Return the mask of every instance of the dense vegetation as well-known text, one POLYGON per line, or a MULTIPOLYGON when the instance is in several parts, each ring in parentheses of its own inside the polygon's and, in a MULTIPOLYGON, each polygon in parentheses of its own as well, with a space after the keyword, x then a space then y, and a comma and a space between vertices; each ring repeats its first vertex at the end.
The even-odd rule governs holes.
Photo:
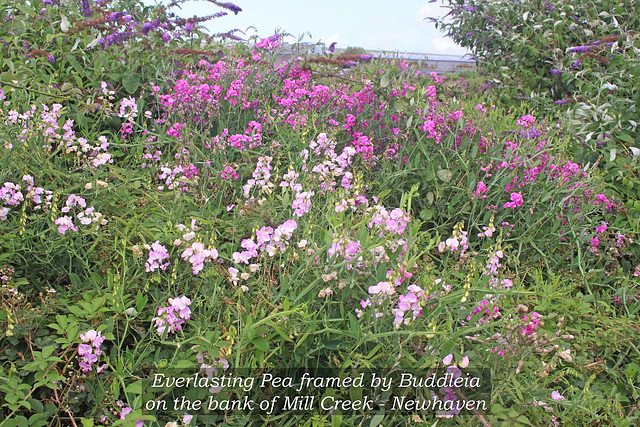
MULTIPOLYGON (((170 13, 175 8, 125 2, 38 3, 0 0, 0 101, 0 426, 187 425, 523 425, 637 425, 640 418, 640 351, 638 347, 640 299, 640 220, 637 130, 637 14, 612 2, 594 16, 586 3, 489 2, 453 3, 454 23, 442 23, 457 41, 472 48, 487 66, 482 75, 425 75, 401 60, 380 60, 358 51, 275 62, 282 35, 244 41, 229 23, 241 7, 213 0, 214 15, 186 20, 170 13), (153 375, 249 373, 329 370, 343 377, 371 371, 386 377, 406 368, 419 372, 453 368, 491 380, 485 390, 490 410, 469 415, 425 411, 322 410, 273 413, 144 410, 146 401, 181 395, 175 390, 149 387, 153 375), (597 68, 598 57, 556 54, 579 45, 601 50, 613 42, 607 68, 597 68), (565 8, 577 10, 581 34, 571 39, 565 8), (514 34, 494 39, 493 19, 507 22, 514 34), (226 28, 213 36, 202 31, 201 23, 209 19, 226 28)), ((318 388, 318 397, 357 398, 353 387, 318 388)), ((221 399, 225 392, 190 389, 189 399, 221 399)), ((449 400, 460 398, 448 390, 438 390, 449 400)), ((423 390, 408 390, 416 399, 423 390)), ((266 388, 266 399, 278 393, 266 388)))

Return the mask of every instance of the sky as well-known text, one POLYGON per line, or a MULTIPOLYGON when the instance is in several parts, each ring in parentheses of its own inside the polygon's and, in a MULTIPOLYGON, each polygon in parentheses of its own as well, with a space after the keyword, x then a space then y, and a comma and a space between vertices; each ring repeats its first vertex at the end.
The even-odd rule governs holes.
MULTIPOLYGON (((210 21, 204 25, 212 32, 224 32, 234 28, 244 31, 251 27, 243 38, 256 34, 261 37, 267 37, 275 33, 284 31, 296 37, 304 35, 303 41, 332 43, 337 42, 337 48, 357 46, 373 50, 460 55, 464 55, 467 51, 449 39, 424 18, 442 16, 447 10, 441 7, 441 1, 430 3, 425 0, 236 0, 233 3, 244 9, 237 16, 230 12, 227 16, 210 21)), ((202 16, 220 11, 220 7, 205 1, 192 1, 172 10, 181 17, 202 16)), ((144 3, 154 3, 150 0, 144 3)))

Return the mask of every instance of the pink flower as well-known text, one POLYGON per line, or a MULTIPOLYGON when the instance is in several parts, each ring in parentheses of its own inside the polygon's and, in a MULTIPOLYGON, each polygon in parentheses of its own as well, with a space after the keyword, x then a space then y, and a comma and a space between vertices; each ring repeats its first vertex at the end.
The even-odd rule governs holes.
POLYGON ((529 114, 527 115, 523 115, 516 123, 516 124, 521 126, 526 129, 527 128, 531 126, 535 121, 535 117, 529 114))
MULTIPOLYGON (((105 338, 101 333, 92 329, 80 335, 81 340, 84 342, 78 346, 78 355, 83 357, 79 365, 83 372, 87 372, 92 371, 92 365, 98 361, 98 356, 102 355, 102 350, 100 348, 105 338), (83 343, 90 343, 90 345, 86 344, 83 343)), ((96 370, 100 374, 107 365, 105 364, 96 370)))
POLYGON ((607 228, 607 223, 603 221, 600 225, 596 227, 596 232, 601 233, 601 234, 605 232, 606 232, 607 228))
POLYGON ((86 344, 80 344, 78 348, 78 355, 83 356, 87 355, 92 353, 92 349, 93 350, 91 346, 86 344))
POLYGON ((185 321, 190 319, 191 311, 189 307, 191 300, 185 296, 177 298, 169 298, 168 302, 171 304, 167 307, 162 307, 158 309, 158 317, 151 319, 155 323, 155 327, 158 334, 162 335, 167 329, 169 334, 182 329, 182 325, 185 321))
POLYGON ((225 180, 232 179, 237 180, 239 177, 234 168, 230 165, 226 165, 221 173, 221 177, 225 180))
POLYGON ((486 198, 487 189, 486 185, 483 181, 479 181, 477 184, 477 190, 473 192, 474 196, 478 197, 482 199, 486 198))
POLYGON ((453 355, 451 353, 449 354, 443 358, 443 364, 446 365, 450 365, 453 359, 453 355))
POLYGON ((64 235, 68 230, 77 231, 78 231, 78 228, 74 225, 73 220, 71 217, 65 215, 65 216, 59 218, 54 221, 55 225, 58 225, 58 232, 64 235))
POLYGON ((469 364, 469 358, 466 356, 464 356, 461 361, 460 363, 460 367, 462 368, 466 368, 469 364))
POLYGON ((147 272, 152 272, 159 268, 165 270, 169 263, 169 262, 162 264, 158 262, 170 258, 166 247, 160 244, 158 240, 151 245, 151 249, 149 253, 148 259, 145 265, 147 272))
POLYGON ((565 397, 560 394, 557 390, 554 390, 551 394, 551 398, 554 400, 560 401, 565 399, 565 397))
POLYGON ((511 193, 511 202, 508 202, 504 204, 504 208, 509 208, 514 209, 518 207, 522 206, 523 200, 523 196, 519 193, 511 193))

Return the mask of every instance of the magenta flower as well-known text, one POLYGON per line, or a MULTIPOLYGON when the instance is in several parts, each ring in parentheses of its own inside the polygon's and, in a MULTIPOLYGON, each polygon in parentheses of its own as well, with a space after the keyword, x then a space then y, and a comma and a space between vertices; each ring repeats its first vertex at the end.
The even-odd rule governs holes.
POLYGON ((225 180, 230 179, 238 180, 239 176, 235 170, 231 165, 226 165, 221 173, 221 177, 225 180))
MULTIPOLYGON (((479 198, 482 199, 486 198, 487 189, 486 185, 483 181, 479 181, 477 184, 477 188, 473 193, 474 196, 479 198)), ((474 198, 473 196, 472 199, 474 198)))
POLYGON ((504 208, 509 208, 514 209, 518 207, 522 206, 523 200, 523 196, 519 193, 511 193, 511 202, 508 202, 504 204, 504 208))
POLYGON ((596 227, 596 232, 600 233, 601 234, 605 232, 606 232, 607 228, 607 223, 603 221, 600 225, 596 227))

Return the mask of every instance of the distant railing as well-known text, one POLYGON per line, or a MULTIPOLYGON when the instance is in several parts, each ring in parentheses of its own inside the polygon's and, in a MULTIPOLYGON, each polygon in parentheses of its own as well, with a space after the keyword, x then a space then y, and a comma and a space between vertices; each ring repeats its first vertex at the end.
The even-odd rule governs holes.
MULTIPOLYGON (((467 60, 463 59, 459 56, 451 55, 432 55, 439 59, 429 59, 428 54, 420 54, 410 53, 405 55, 410 56, 414 58, 409 57, 397 56, 388 54, 382 55, 382 52, 370 51, 367 52, 375 58, 398 59, 404 59, 411 64, 416 64, 421 72, 430 72, 434 71, 447 72, 454 72, 471 71, 476 69, 476 65, 474 61, 467 60), (419 55, 422 57, 417 57, 419 55)), ((301 52, 281 51, 276 57, 276 64, 279 64, 296 56, 305 54, 301 52)), ((308 51, 307 55, 314 55, 308 51)), ((335 55, 339 55, 338 51, 335 55)))

